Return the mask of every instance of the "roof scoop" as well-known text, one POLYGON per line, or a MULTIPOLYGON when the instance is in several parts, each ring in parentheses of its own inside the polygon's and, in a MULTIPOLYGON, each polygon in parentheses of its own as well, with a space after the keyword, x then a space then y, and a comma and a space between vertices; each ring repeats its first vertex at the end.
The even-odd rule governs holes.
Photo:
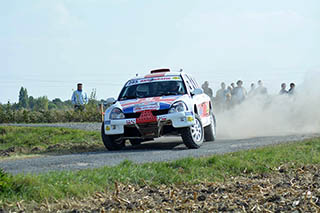
POLYGON ((151 73, 152 74, 157 73, 170 72, 170 69, 166 68, 162 68, 164 69, 159 69, 151 70, 150 74, 151 73))

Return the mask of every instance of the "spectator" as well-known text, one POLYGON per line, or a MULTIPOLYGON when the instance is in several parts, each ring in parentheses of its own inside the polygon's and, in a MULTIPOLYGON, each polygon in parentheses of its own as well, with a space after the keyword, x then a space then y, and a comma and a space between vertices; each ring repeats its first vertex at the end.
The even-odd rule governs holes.
POLYGON ((222 110, 222 111, 224 110, 227 97, 228 90, 226 89, 226 85, 223 81, 221 84, 221 89, 219 89, 216 93, 216 101, 218 110, 222 110))
POLYGON ((84 108, 84 105, 87 104, 88 100, 87 95, 86 93, 82 91, 82 83, 78 83, 77 86, 77 90, 73 92, 73 94, 71 100, 75 110, 80 110, 81 112, 84 108))
POLYGON ((267 88, 263 86, 263 84, 261 80, 258 81, 258 86, 256 90, 256 93, 262 95, 267 95, 267 88))
POLYGON ((287 94, 288 94, 288 91, 286 89, 286 83, 282 83, 281 85, 281 89, 279 93, 280 95, 287 94))
POLYGON ((294 83, 290 83, 290 89, 288 91, 289 96, 290 95, 294 95, 295 93, 295 84, 294 83))
POLYGON ((248 93, 248 96, 254 96, 254 95, 256 91, 255 92, 256 88, 256 87, 254 83, 251 83, 250 90, 248 93))
POLYGON ((228 92, 226 95, 226 101, 225 105, 226 107, 225 108, 226 110, 230 110, 232 107, 232 98, 231 93, 228 92))
POLYGON ((238 80, 237 83, 237 88, 236 86, 233 90, 232 101, 234 104, 238 104, 242 103, 245 99, 247 95, 247 92, 245 88, 243 86, 242 88, 243 82, 240 80, 238 80))
POLYGON ((205 81, 202 85, 202 89, 203 89, 205 94, 207 94, 212 100, 213 98, 213 92, 211 88, 209 88, 209 84, 208 81, 205 81))
POLYGON ((231 86, 228 86, 227 88, 229 94, 230 92, 230 96, 232 94, 232 90, 233 90, 231 86))

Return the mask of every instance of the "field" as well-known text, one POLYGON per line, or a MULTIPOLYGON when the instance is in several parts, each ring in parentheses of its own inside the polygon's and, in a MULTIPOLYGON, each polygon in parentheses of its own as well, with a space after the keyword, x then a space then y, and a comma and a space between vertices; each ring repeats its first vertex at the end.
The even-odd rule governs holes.
POLYGON ((84 131, 66 128, 38 127, 18 127, 10 126, 4 127, 0 127, 0 157, 18 157, 22 155, 26 156, 31 155, 60 154, 66 154, 101 150, 105 150, 101 140, 99 132, 89 131, 84 131))
MULTIPOLYGON (((320 139, 316 138, 300 142, 268 147, 222 155, 218 155, 202 158, 187 158, 170 162, 136 164, 126 160, 118 166, 76 171, 57 172, 35 175, 10 175, 1 170, 0 177, 0 197, 2 210, 27 211, 35 211, 39 212, 48 211, 83 212, 100 211, 143 211, 147 210, 160 211, 199 211, 203 212, 212 211, 263 211, 267 212, 284 211, 317 212, 320 208, 320 139)), ((94 150, 102 148, 99 133, 59 128, 44 128, 0 127, 0 149, 6 150, 14 146, 17 151, 13 156, 26 155, 61 154, 82 151, 90 147, 94 150), (49 150, 52 145, 55 149, 49 150), (83 149, 77 148, 85 145, 83 149), (70 149, 61 148, 65 146, 70 149)))

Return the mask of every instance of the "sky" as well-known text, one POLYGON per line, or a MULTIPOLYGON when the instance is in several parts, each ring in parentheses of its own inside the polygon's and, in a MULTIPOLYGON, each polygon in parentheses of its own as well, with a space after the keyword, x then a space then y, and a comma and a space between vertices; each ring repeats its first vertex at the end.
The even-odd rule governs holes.
POLYGON ((89 94, 96 88, 98 100, 117 96, 125 82, 137 74, 143 76, 152 69, 161 68, 182 69, 186 72, 192 74, 199 83, 207 80, 215 92, 219 88, 220 82, 224 81, 228 84, 242 79, 245 87, 249 88, 250 84, 261 79, 272 94, 278 92, 281 82, 302 84, 307 72, 320 72, 320 0, 270 0, 266 1, 244 0, 141 0, 137 1, 127 0, 59 0, 52 1, 34 0, 23 1, 19 0, 0 1, 0 103, 17 102, 20 87, 27 88, 28 94, 34 97, 47 96, 50 100, 57 98, 69 100, 77 83, 82 82, 85 91, 89 94))

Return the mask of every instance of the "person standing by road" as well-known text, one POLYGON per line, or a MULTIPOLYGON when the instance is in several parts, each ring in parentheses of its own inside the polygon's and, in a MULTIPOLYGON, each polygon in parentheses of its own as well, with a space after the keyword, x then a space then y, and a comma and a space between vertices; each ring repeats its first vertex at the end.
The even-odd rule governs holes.
POLYGON ((242 103, 245 99, 247 95, 247 93, 246 89, 242 86, 243 84, 244 83, 240 80, 238 80, 237 83, 237 88, 236 86, 233 90, 232 100, 233 104, 238 104, 242 103))
POLYGON ((256 91, 256 87, 254 83, 251 83, 250 90, 248 93, 248 96, 251 97, 255 95, 256 91))
POLYGON ((290 95, 294 95, 295 93, 295 84, 294 83, 290 83, 290 89, 288 91, 289 96, 290 95))
POLYGON ((258 87, 256 89, 256 93, 260 95, 267 95, 267 88, 263 86, 263 83, 260 79, 258 82, 258 87))
POLYGON ((286 83, 282 83, 281 85, 281 89, 279 93, 279 95, 281 95, 288 94, 288 91, 286 89, 286 83))
POLYGON ((213 97, 213 91, 210 87, 209 89, 209 85, 208 81, 206 81, 202 84, 202 88, 205 94, 207 94, 211 99, 212 101, 213 97))
POLYGON ((216 98, 215 98, 218 110, 220 111, 224 111, 225 109, 225 105, 226 103, 228 90, 226 89, 226 85, 223 81, 221 84, 221 89, 219 89, 216 93, 216 98))
POLYGON ((88 103, 88 100, 87 95, 82 89, 82 83, 78 83, 77 86, 77 90, 73 92, 73 94, 71 100, 75 110, 80 110, 81 112, 84 108, 84 105, 88 103))

